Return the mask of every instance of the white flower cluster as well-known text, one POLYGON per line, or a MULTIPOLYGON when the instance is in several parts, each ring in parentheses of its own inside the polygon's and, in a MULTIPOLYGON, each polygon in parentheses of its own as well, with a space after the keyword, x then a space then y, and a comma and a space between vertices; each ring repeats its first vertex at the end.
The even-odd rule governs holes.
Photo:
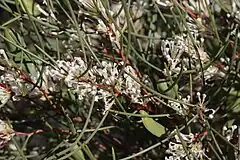
POLYGON ((101 64, 96 64, 89 68, 84 61, 79 57, 74 57, 73 61, 67 61, 61 60, 57 61, 57 67, 55 68, 47 67, 45 73, 45 79, 48 81, 53 80, 55 85, 50 89, 57 90, 58 82, 63 80, 68 88, 78 95, 79 100, 89 99, 90 98, 95 97, 95 101, 102 100, 105 104, 106 109, 110 108, 110 106, 114 104, 114 98, 112 93, 115 93, 117 95, 120 93, 125 95, 129 97, 133 103, 143 104, 145 102, 139 97, 142 97, 141 89, 141 85, 136 82, 131 76, 132 76, 138 79, 138 77, 134 70, 131 66, 127 66, 122 70, 124 71, 122 75, 119 75, 121 66, 122 68, 122 63, 118 64, 113 62, 106 61, 102 61, 101 64))
MULTIPOLYGON (((182 37, 176 37, 176 39, 174 40, 162 40, 161 44, 161 48, 163 55, 167 62, 169 67, 169 71, 171 75, 172 72, 176 72, 180 71, 181 68, 178 66, 177 66, 181 61, 181 56, 185 50, 185 45, 182 37)), ((168 70, 164 69, 164 74, 168 76, 167 71, 168 70)))
POLYGON ((3 103, 4 99, 3 101, 4 97, 7 101, 10 97, 10 94, 13 93, 13 100, 19 100, 19 96, 24 96, 28 94, 28 95, 33 96, 37 96, 41 94, 39 90, 36 88, 33 89, 34 85, 33 85, 35 77, 33 78, 23 72, 20 71, 22 70, 17 70, 16 68, 12 68, 8 70, 2 75, 1 74, 0 80, 2 84, 6 85, 6 87, 1 87, 1 98, 2 98, 1 102, 3 103), (27 77, 24 77, 25 76, 27 77))
MULTIPOLYGON (((167 40, 161 40, 161 48, 163 55, 167 62, 169 73, 165 68, 163 73, 167 76, 169 74, 171 75, 175 73, 179 73, 181 68, 180 63, 182 62, 184 71, 188 70, 191 62, 191 68, 197 70, 201 69, 200 60, 203 66, 208 63, 210 59, 208 55, 204 50, 204 38, 200 38, 202 34, 199 34, 205 30, 203 18, 190 17, 187 13, 186 17, 187 23, 187 29, 185 25, 185 31, 189 31, 191 33, 189 34, 176 35, 173 39, 167 40), (194 44, 193 42, 190 36, 194 39, 194 44), (188 61, 190 57, 191 61, 188 61)), ((218 7, 218 4, 214 2, 208 1, 200 2, 191 0, 189 1, 184 1, 183 3, 186 9, 195 13, 200 13, 204 16, 209 16, 207 8, 208 6, 213 7, 217 5, 218 7)), ((222 77, 226 75, 218 68, 213 65, 211 65, 204 71, 204 75, 206 80, 216 76, 222 77)), ((237 8, 236 5, 234 6, 231 8, 237 8)))
POLYGON ((233 0, 231 3, 232 7, 231 5, 232 9, 232 11, 231 16, 235 18, 236 20, 240 21, 240 2, 237 0, 233 0))
MULTIPOLYGON (((226 75, 223 71, 219 70, 219 68, 213 65, 209 66, 204 72, 204 77, 207 81, 207 79, 211 79, 211 78, 216 76, 221 77, 225 77, 225 75, 226 75)), ((224 69, 226 69, 225 67, 224 69)))
POLYGON ((98 13, 97 12, 99 11, 100 11, 100 12, 105 19, 108 19, 106 11, 101 1, 102 0, 79 0, 79 1, 86 9, 90 11, 98 13))
POLYGON ((128 65, 123 69, 123 73, 119 75, 121 67, 123 66, 123 62, 117 63, 106 61, 102 61, 101 64, 92 64, 87 65, 80 57, 75 57, 71 60, 58 60, 55 67, 47 66, 44 71, 42 75, 38 75, 43 77, 43 82, 41 86, 35 87, 33 91, 34 84, 37 82, 37 77, 32 77, 27 74, 23 71, 15 68, 11 68, 4 73, 0 78, 0 84, 4 84, 0 88, 0 99, 2 106, 7 103, 11 96, 11 93, 13 93, 13 100, 19 100, 21 96, 30 95, 40 95, 44 94, 42 90, 43 89, 47 95, 51 91, 58 91, 60 86, 60 82, 64 82, 67 87, 74 93, 78 95, 78 100, 90 100, 93 96, 96 102, 100 100, 104 102, 106 110, 112 106, 115 102, 113 94, 118 95, 119 93, 124 95, 128 97, 131 103, 138 103, 142 105, 148 102, 141 98, 141 97, 145 96, 141 93, 141 85, 135 81, 132 77, 133 77, 139 80, 138 76, 135 71, 132 67, 128 65))
POLYGON ((14 129, 13 131, 12 126, 10 126, 5 122, 1 120, 0 121, 0 148, 2 148, 7 142, 11 140, 12 136, 14 136, 14 129))
POLYGON ((187 8, 192 10, 196 12, 197 13, 203 13, 207 16, 209 16, 208 9, 208 8, 211 4, 212 3, 211 0, 197 1, 193 0, 189 0, 187 4, 187 1, 184 1, 184 4, 187 8))
MULTIPOLYGON (((180 63, 182 62, 183 66, 182 66, 184 71, 188 70, 189 68, 189 59, 184 57, 183 55, 184 53, 191 57, 191 62, 192 68, 199 70, 200 68, 199 57, 203 66, 208 63, 210 59, 208 55, 204 50, 202 46, 203 40, 202 42, 198 41, 196 41, 198 45, 198 50, 195 50, 192 43, 187 37, 181 36, 176 36, 174 39, 170 40, 162 40, 161 44, 161 48, 163 55, 167 62, 168 67, 168 72, 166 69, 165 67, 164 71, 164 75, 169 76, 167 72, 171 75, 175 73, 179 73, 181 69, 181 67, 180 63)), ((210 79, 216 76, 220 77, 224 77, 225 76, 224 69, 225 71, 229 68, 225 67, 221 70, 213 64, 209 66, 205 71, 204 69, 204 76, 205 80, 210 79)))
POLYGON ((155 0, 155 3, 159 5, 161 7, 165 8, 169 8, 173 6, 173 3, 171 1, 167 0, 155 0))
MULTIPOLYGON (((181 67, 179 64, 181 63, 179 62, 183 62, 183 68, 184 70, 188 70, 189 68, 189 60, 183 56, 184 53, 190 57, 191 57, 192 61, 191 62, 194 68, 194 66, 199 69, 199 65, 198 63, 196 64, 195 62, 198 62, 198 55, 199 53, 201 62, 205 63, 205 62, 209 61, 209 57, 206 52, 204 52, 202 47, 202 42, 198 41, 196 41, 199 47, 197 52, 194 48, 194 46, 190 39, 187 35, 182 35, 184 36, 175 36, 175 38, 170 40, 162 40, 161 44, 161 48, 163 55, 163 57, 167 60, 170 74, 175 73, 180 71, 181 67)), ((164 71, 165 75, 168 75, 166 69, 164 71)))
POLYGON ((20 78, 20 76, 19 72, 15 71, 14 72, 14 68, 11 72, 11 70, 8 71, 0 77, 0 78, 2 82, 2 83, 6 84, 10 87, 11 91, 15 93, 16 96, 24 94, 22 92, 22 90, 24 81, 20 78))
MULTIPOLYGON (((112 42, 113 47, 116 51, 120 53, 121 47, 120 43, 121 41, 121 33, 123 33, 127 28, 127 17, 123 8, 123 4, 121 1, 117 2, 111 2, 109 6, 109 8, 106 8, 101 0, 79 0, 80 4, 81 4, 85 7, 79 7, 80 9, 79 13, 82 14, 89 15, 89 13, 83 10, 85 9, 91 12, 95 13, 93 17, 91 13, 91 19, 90 16, 86 17, 85 16, 85 20, 90 19, 88 20, 98 22, 94 29, 92 26, 94 25, 90 24, 89 26, 87 21, 84 21, 82 27, 83 25, 84 30, 88 31, 87 30, 92 32, 93 33, 87 35, 89 44, 99 43, 99 39, 102 39, 101 35, 104 35, 105 39, 107 37, 110 42, 112 42), (113 17, 115 23, 111 22, 113 17)), ((131 17, 133 22, 133 27, 135 28, 135 32, 143 28, 144 22, 143 24, 141 18, 145 12, 145 7, 146 7, 148 3, 147 2, 143 0, 138 0, 140 1, 135 2, 130 6, 129 11, 131 13, 131 17)), ((102 45, 102 41, 101 43, 97 45, 102 45)), ((74 30, 75 26, 73 29, 74 30)))
POLYGON ((2 107, 7 103, 11 96, 11 92, 8 87, 3 84, 0 84, 0 103, 1 101, 0 107, 2 107))
POLYGON ((184 159, 187 160, 191 160, 195 159, 194 157, 195 156, 198 160, 203 160, 207 159, 210 160, 210 159, 205 153, 205 151, 201 142, 195 142, 195 139, 193 134, 191 133, 188 135, 180 133, 181 139, 180 138, 178 135, 175 135, 175 140, 173 143, 172 140, 169 144, 169 148, 166 151, 166 153, 170 155, 170 156, 165 157, 165 160, 180 160, 184 159), (189 157, 185 150, 182 144, 182 141, 186 144, 187 152, 189 152, 189 157), (194 156, 193 155, 194 153, 194 156))
MULTIPOLYGON (((59 81, 63 79, 64 79, 64 81, 67 85, 68 87, 72 87, 78 83, 78 80, 77 80, 81 75, 82 74, 87 70, 87 67, 84 62, 81 58, 74 58, 74 60, 70 62, 71 61, 58 60, 57 63, 57 68, 52 68, 48 66, 46 69, 45 74, 45 75, 49 77, 50 76, 53 80, 54 81, 59 81)), ((52 88, 51 88, 51 89, 55 90, 52 88)))
MULTIPOLYGON (((178 115, 188 115, 189 109, 189 107, 183 104, 181 104, 177 102, 171 101, 169 99, 168 105, 169 107, 175 110, 178 115)), ((188 96, 185 98, 181 98, 181 96, 178 98, 187 103, 190 103, 190 96, 188 96)))
POLYGON ((237 125, 233 125, 229 127, 225 126, 224 125, 222 131, 223 129, 223 134, 229 142, 233 137, 234 131, 238 128, 237 125))

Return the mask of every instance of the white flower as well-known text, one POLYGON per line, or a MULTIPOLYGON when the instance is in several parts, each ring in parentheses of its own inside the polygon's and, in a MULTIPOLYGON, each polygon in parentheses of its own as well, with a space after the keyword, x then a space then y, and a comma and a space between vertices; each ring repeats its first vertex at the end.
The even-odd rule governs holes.
POLYGON ((63 79, 64 79, 65 84, 69 87, 73 87, 77 82, 78 84, 78 79, 87 69, 87 67, 84 61, 79 57, 74 57, 73 61, 65 61, 61 60, 57 61, 57 65, 59 69, 51 68, 46 68, 45 75, 49 77, 49 76, 53 78, 54 81, 59 81, 63 79))
MULTIPOLYGON (((24 96, 28 94, 30 96, 37 96, 41 94, 41 91, 40 91, 36 88, 35 87, 33 91, 32 88, 34 87, 33 83, 36 83, 36 77, 32 77, 28 75, 21 70, 18 70, 14 68, 12 68, 3 74, 0 78, 1 81, 9 87, 9 91, 10 91, 15 94, 14 95, 13 100, 19 100, 18 96, 24 96)), ((8 97, 6 94, 6 98, 8 97)))
POLYGON ((210 4, 210 0, 198 1, 192 0, 187 1, 189 2, 188 4, 186 0, 184 3, 184 4, 187 8, 192 10, 197 13, 203 12, 201 13, 203 13, 207 16, 209 16, 208 11, 208 7, 210 6, 211 8, 210 4))
POLYGON ((110 23, 112 24, 109 24, 110 31, 108 33, 109 38, 112 43, 116 43, 115 44, 117 47, 117 49, 120 49, 120 40, 121 34, 120 33, 116 28, 114 24, 115 23, 110 23))
POLYGON ((98 19, 98 23, 99 23, 97 26, 97 30, 98 32, 107 33, 108 31, 108 26, 106 26, 104 22, 100 19, 98 19))
POLYGON ((223 134, 229 142, 233 137, 234 133, 237 128, 237 125, 233 125, 228 127, 227 126, 223 126, 222 131, 223 129, 223 134))
POLYGON ((144 104, 142 103, 144 102, 140 99, 139 98, 143 96, 141 93, 141 85, 134 80, 133 78, 128 75, 129 74, 131 75, 137 79, 138 79, 138 78, 137 74, 136 74, 134 69, 130 66, 126 66, 124 69, 126 73, 123 74, 124 82, 125 85, 123 91, 121 92, 131 97, 131 101, 134 103, 144 104), (126 74, 127 72, 128 74, 126 74))
POLYGON ((0 148, 2 148, 7 142, 11 140, 11 139, 14 134, 14 129, 13 131, 12 126, 10 126, 5 122, 1 120, 0 121, 0 148))
POLYGON ((122 2, 120 1, 117 3, 112 3, 111 8, 111 9, 113 12, 114 17, 116 17, 116 22, 119 27, 121 25, 119 24, 124 25, 126 21, 126 17, 124 9, 122 9, 123 5, 122 7, 122 2), (115 16, 118 15, 117 17, 115 16))
POLYGON ((85 62, 79 57, 74 57, 73 60, 67 61, 62 60, 57 62, 58 69, 54 68, 46 68, 46 74, 48 78, 45 78, 49 80, 52 78, 56 84, 63 80, 68 88, 74 93, 78 95, 78 99, 82 101, 83 100, 90 100, 94 95, 94 99, 96 102, 100 101, 104 102, 105 110, 106 112, 115 102, 114 98, 113 93, 117 95, 120 93, 125 95, 129 97, 132 103, 145 104, 147 103, 147 99, 140 99, 144 96, 141 92, 141 85, 134 80, 131 76, 132 76, 139 80, 138 76, 135 70, 130 66, 126 66, 124 69, 125 72, 120 76, 119 75, 120 70, 118 69, 123 63, 118 64, 114 62, 106 61, 102 60, 101 64, 93 64, 92 68, 88 68, 85 62))
MULTIPOLYGON (((161 45, 161 49, 163 53, 163 55, 166 59, 169 67, 168 71, 169 69, 170 74, 176 72, 180 71, 182 69, 178 66, 177 65, 183 60, 180 58, 185 51, 186 53, 186 42, 185 42, 183 37, 177 36, 172 40, 162 40, 161 45)), ((164 69, 164 74, 168 76, 167 71, 168 70, 164 69)))
POLYGON ((4 74, 0 78, 3 83, 9 86, 10 90, 16 95, 21 95, 23 94, 22 90, 23 92, 23 83, 24 83, 23 79, 20 78, 20 73, 17 71, 13 69, 14 70, 9 70, 4 74))
POLYGON ((162 7, 167 8, 173 6, 173 3, 171 1, 165 0, 155 0, 155 3, 161 6, 162 7))
POLYGON ((209 66, 204 72, 204 78, 207 80, 212 78, 213 77, 225 77, 225 73, 220 70, 220 69, 213 65, 209 66))
POLYGON ((110 101, 105 101, 105 109, 103 113, 104 115, 106 112, 107 111, 112 107, 115 102, 114 100, 108 100, 110 101))
MULTIPOLYGON (((178 115, 187 115, 188 113, 189 107, 183 104, 180 104, 180 103, 169 100, 168 105, 169 107, 175 110, 178 115)), ((190 101, 190 96, 187 96, 187 98, 182 98, 180 95, 180 98, 179 96, 180 100, 185 101, 183 102, 189 103, 190 101)))
POLYGON ((205 153, 205 151, 201 142, 194 142, 194 135, 191 133, 187 135, 188 134, 184 134, 180 133, 180 135, 182 140, 181 142, 180 137, 177 135, 175 135, 175 141, 177 142, 171 142, 169 143, 169 147, 166 151, 166 153, 170 154, 170 156, 166 157, 165 156, 165 160, 170 160, 181 159, 192 160, 194 159, 193 155, 189 154, 191 155, 188 157, 186 152, 183 147, 182 142, 183 140, 187 147, 188 151, 190 151, 200 160, 206 160, 204 159, 210 160, 210 159, 205 153))
POLYGON ((100 0, 79 0, 80 4, 81 2, 82 4, 86 9, 93 10, 95 11, 96 10, 96 6, 97 7, 101 8, 102 6, 102 4, 100 0))
MULTIPOLYGON (((103 5, 101 1, 102 0, 79 0, 79 1, 86 9, 90 11, 98 13, 96 12, 100 11, 103 17, 107 20, 108 20, 108 16, 107 15, 106 10, 103 5)), ((109 11, 110 13, 112 12, 110 11, 109 11)))
POLYGON ((4 106, 8 101, 9 100, 11 96, 11 92, 9 88, 5 85, 1 83, 0 84, 0 103, 1 101, 0 107, 4 106))

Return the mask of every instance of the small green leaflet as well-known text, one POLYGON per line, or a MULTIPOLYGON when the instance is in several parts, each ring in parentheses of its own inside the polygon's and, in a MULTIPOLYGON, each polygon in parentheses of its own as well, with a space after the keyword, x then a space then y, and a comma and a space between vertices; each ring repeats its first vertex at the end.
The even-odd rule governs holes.
MULTIPOLYGON (((144 125, 146 129, 154 135, 158 137, 159 137, 164 134, 165 134, 165 127, 155 121, 151 118, 147 117, 142 117, 142 120, 144 125)), ((140 114, 146 116, 149 114, 143 110, 140 110, 140 114)))

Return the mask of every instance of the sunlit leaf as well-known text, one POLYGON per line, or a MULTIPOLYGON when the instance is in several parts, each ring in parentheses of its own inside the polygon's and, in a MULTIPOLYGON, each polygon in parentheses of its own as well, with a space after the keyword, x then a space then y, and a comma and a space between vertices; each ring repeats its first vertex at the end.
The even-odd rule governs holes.
MULTIPOLYGON (((10 41, 15 44, 17 44, 17 38, 14 33, 14 30, 7 28, 4 30, 4 36, 10 41)), ((17 47, 12 44, 8 42, 7 41, 7 46, 10 52, 14 52, 15 51, 17 47)))
POLYGON ((31 15, 37 16, 40 15, 41 12, 40 11, 37 7, 37 3, 33 0, 18 0, 20 4, 21 7, 26 14, 27 12, 31 15))
POLYGON ((158 83, 157 86, 158 91, 172 98, 175 98, 176 96, 176 91, 178 91, 178 86, 177 84, 173 86, 173 87, 169 89, 169 86, 170 88, 172 83, 170 82, 160 82, 162 83, 158 83))
POLYGON ((232 2, 233 4, 232 0, 218 0, 219 6, 226 12, 232 12, 232 2))
MULTIPOLYGON (((146 129, 154 135, 158 137, 159 137, 164 134, 165 134, 165 127, 155 121, 151 118, 147 117, 142 117, 142 120, 144 125, 146 129)), ((145 116, 149 114, 143 110, 140 110, 140 114, 145 116)))
POLYGON ((227 110, 232 113, 236 113, 240 112, 240 92, 232 88, 229 92, 227 88, 222 88, 228 93, 227 104, 227 110))
MULTIPOLYGON (((230 97, 231 96, 240 97, 240 91, 236 90, 232 88, 229 92, 230 97)), ((228 92, 228 88, 223 88, 224 91, 228 92)))
MULTIPOLYGON (((232 102, 234 103, 230 103, 228 106, 228 110, 232 112, 233 113, 239 113, 240 111, 240 98, 237 98, 237 99, 232 102)), ((228 99, 228 101, 233 101, 230 99, 228 99)))
POLYGON ((78 151, 73 154, 72 157, 76 160, 85 160, 84 154, 83 153, 81 149, 80 148, 79 150, 77 145, 73 147, 75 148, 73 149, 78 149, 78 151))

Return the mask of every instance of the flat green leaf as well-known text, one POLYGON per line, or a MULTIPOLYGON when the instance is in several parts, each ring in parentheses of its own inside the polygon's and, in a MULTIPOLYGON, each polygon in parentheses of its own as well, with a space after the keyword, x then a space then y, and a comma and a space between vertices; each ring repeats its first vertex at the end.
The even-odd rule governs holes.
POLYGON ((157 86, 158 91, 172 98, 175 98, 176 96, 176 91, 178 91, 178 86, 177 84, 175 85, 170 89, 168 88, 170 87, 172 83, 170 82, 160 82, 162 83, 158 83, 157 86))
MULTIPOLYGON (((17 44, 17 40, 18 42, 17 38, 14 33, 14 30, 7 28, 4 30, 4 36, 9 40, 15 44, 17 44)), ((16 49, 17 47, 12 44, 8 42, 6 42, 7 44, 7 46, 10 52, 12 52, 16 51, 16 49)))
POLYGON ((40 15, 40 13, 41 13, 37 7, 37 3, 33 0, 18 0, 20 4, 21 7, 26 14, 27 12, 31 15, 36 16, 40 15))
POLYGON ((231 101, 233 102, 229 102, 231 103, 227 106, 229 106, 228 109, 230 111, 233 113, 239 113, 240 111, 240 98, 234 99, 231 100, 229 97, 228 102, 231 101))
MULTIPOLYGON (((76 160, 85 160, 84 154, 83 153, 81 149, 77 151, 77 152, 72 155, 72 157, 76 160)), ((78 145, 76 145, 75 144, 74 149, 78 149, 78 145)))
MULTIPOLYGON (((159 137, 164 134, 165 134, 165 127, 155 121, 151 118, 147 117, 142 117, 142 120, 144 125, 146 129, 154 135, 158 137, 159 137)), ((140 110, 140 114, 145 116, 149 114, 143 110, 140 110)))
POLYGON ((59 49, 59 52, 63 52, 64 50, 64 46, 60 44, 62 44, 62 42, 60 39, 57 44, 57 40, 54 38, 45 37, 47 43, 46 44, 49 48, 50 50, 55 51, 57 52, 59 49))
MULTIPOLYGON (((229 93, 230 96, 240 97, 240 91, 238 90, 231 89, 229 93)), ((227 90, 226 89, 226 91, 227 91, 227 90)))
POLYGON ((217 1, 221 8, 226 12, 231 13, 233 9, 232 7, 232 3, 235 3, 231 1, 233 0, 219 0, 217 1))

